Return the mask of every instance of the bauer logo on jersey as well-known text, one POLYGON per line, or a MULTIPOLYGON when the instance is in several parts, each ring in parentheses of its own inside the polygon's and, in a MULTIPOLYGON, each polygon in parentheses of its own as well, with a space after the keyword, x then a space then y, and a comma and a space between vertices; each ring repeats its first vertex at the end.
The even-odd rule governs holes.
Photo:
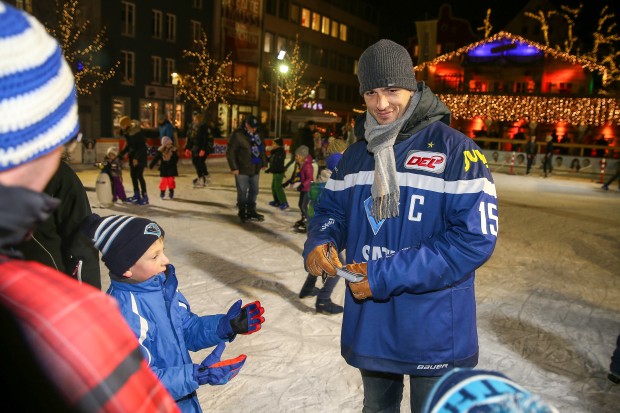
POLYGON ((404 165, 405 168, 410 169, 422 170, 434 173, 441 173, 444 171, 446 163, 446 155, 438 152, 431 152, 415 150, 411 150, 407 155, 404 165))

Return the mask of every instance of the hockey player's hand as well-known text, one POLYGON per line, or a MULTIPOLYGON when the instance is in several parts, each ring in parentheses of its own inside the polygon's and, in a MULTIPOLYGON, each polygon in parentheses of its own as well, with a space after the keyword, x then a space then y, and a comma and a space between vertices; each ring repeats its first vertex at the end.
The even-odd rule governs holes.
POLYGON ((191 157, 191 151, 188 149, 186 149, 185 152, 185 156, 187 157, 191 157))
POLYGON ((365 277, 362 281, 356 282, 348 282, 349 287, 354 297, 358 300, 363 300, 372 297, 372 292, 369 285, 367 275, 367 263, 354 263, 346 266, 346 269, 357 274, 363 275, 365 277))
POLYGON ((247 356, 243 354, 233 359, 220 361, 223 352, 225 348, 225 343, 223 342, 218 344, 214 351, 208 356, 204 360, 200 365, 194 364, 194 379, 201 385, 207 384, 214 385, 221 385, 225 384, 237 375, 239 371, 243 366, 247 356))
POLYGON ((237 300, 230 308, 225 316, 220 319, 216 332, 219 337, 231 341, 235 338, 236 334, 251 334, 260 330, 262 323, 266 320, 262 316, 264 309, 258 300, 254 302, 242 307, 242 300, 237 300))
POLYGON ((330 243, 320 245, 310 252, 305 263, 306 268, 309 273, 317 277, 326 274, 329 276, 336 276, 336 268, 342 268, 342 264, 339 260, 336 247, 330 243))

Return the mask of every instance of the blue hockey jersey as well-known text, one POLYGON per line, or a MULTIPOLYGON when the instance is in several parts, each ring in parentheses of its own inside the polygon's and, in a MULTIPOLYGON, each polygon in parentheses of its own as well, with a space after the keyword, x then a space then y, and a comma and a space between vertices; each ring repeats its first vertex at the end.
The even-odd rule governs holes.
POLYGON ((368 279, 373 298, 362 301, 355 300, 347 289, 341 340, 341 353, 350 365, 366 370, 416 375, 440 375, 454 367, 474 367, 478 359, 478 345, 474 288, 474 271, 489 258, 495 246, 498 229, 498 213, 495 186, 485 158, 474 141, 445 124, 447 110, 430 91, 422 86, 419 91, 424 94, 414 113, 418 118, 417 124, 427 122, 423 127, 411 128, 413 133, 399 138, 394 146, 397 174, 400 190, 399 217, 376 221, 371 213, 371 188, 374 177, 374 156, 367 151, 367 142, 361 141, 349 147, 327 184, 309 226, 309 233, 304 250, 304 259, 317 245, 332 242, 341 250, 346 249, 346 262, 368 262, 368 279))
POLYGON ((118 301, 123 316, 138 339, 143 355, 151 368, 173 397, 182 412, 202 412, 195 390, 200 386, 194 378, 194 367, 188 350, 196 351, 213 346, 223 341, 216 333, 217 326, 223 315, 198 316, 191 312, 189 304, 185 298, 177 289, 178 283, 173 265, 168 265, 167 274, 161 273, 141 283, 133 284, 112 280, 107 293, 118 301))

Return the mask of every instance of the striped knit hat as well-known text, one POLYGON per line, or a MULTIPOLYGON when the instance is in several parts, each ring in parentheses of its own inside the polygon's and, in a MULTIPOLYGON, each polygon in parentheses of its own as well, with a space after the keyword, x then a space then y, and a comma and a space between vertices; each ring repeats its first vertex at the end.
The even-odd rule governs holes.
POLYGON ((82 226, 83 232, 93 241, 95 246, 102 254, 102 259, 113 275, 121 276, 134 265, 151 246, 156 241, 165 235, 164 230, 153 221, 143 218, 131 216, 115 215, 101 218, 98 214, 91 214, 84 222, 82 226))
POLYGON ((78 121, 76 92, 74 78, 58 44, 35 18, 0 1, 0 172, 20 165, 51 152, 74 137, 78 131, 78 121))

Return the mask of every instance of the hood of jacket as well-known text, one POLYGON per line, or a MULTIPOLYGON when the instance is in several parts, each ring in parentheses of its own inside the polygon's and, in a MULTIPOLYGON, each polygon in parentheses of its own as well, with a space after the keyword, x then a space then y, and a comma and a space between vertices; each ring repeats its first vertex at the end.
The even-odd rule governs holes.
POLYGON ((11 248, 28 238, 31 234, 36 225, 46 220, 58 206, 60 201, 44 193, 32 191, 26 188, 18 187, 4 186, 0 185, 0 253, 11 256, 20 257, 22 255, 11 248))
MULTIPOLYGON (((451 114, 448 108, 431 90, 424 82, 418 82, 416 93, 421 93, 420 101, 408 120, 404 124, 396 139, 396 143, 404 140, 420 130, 435 122, 440 121, 448 125, 450 124, 450 118, 451 114)), ((356 118, 355 125, 355 134, 358 139, 365 138, 365 121, 368 112, 365 112, 356 118)))

